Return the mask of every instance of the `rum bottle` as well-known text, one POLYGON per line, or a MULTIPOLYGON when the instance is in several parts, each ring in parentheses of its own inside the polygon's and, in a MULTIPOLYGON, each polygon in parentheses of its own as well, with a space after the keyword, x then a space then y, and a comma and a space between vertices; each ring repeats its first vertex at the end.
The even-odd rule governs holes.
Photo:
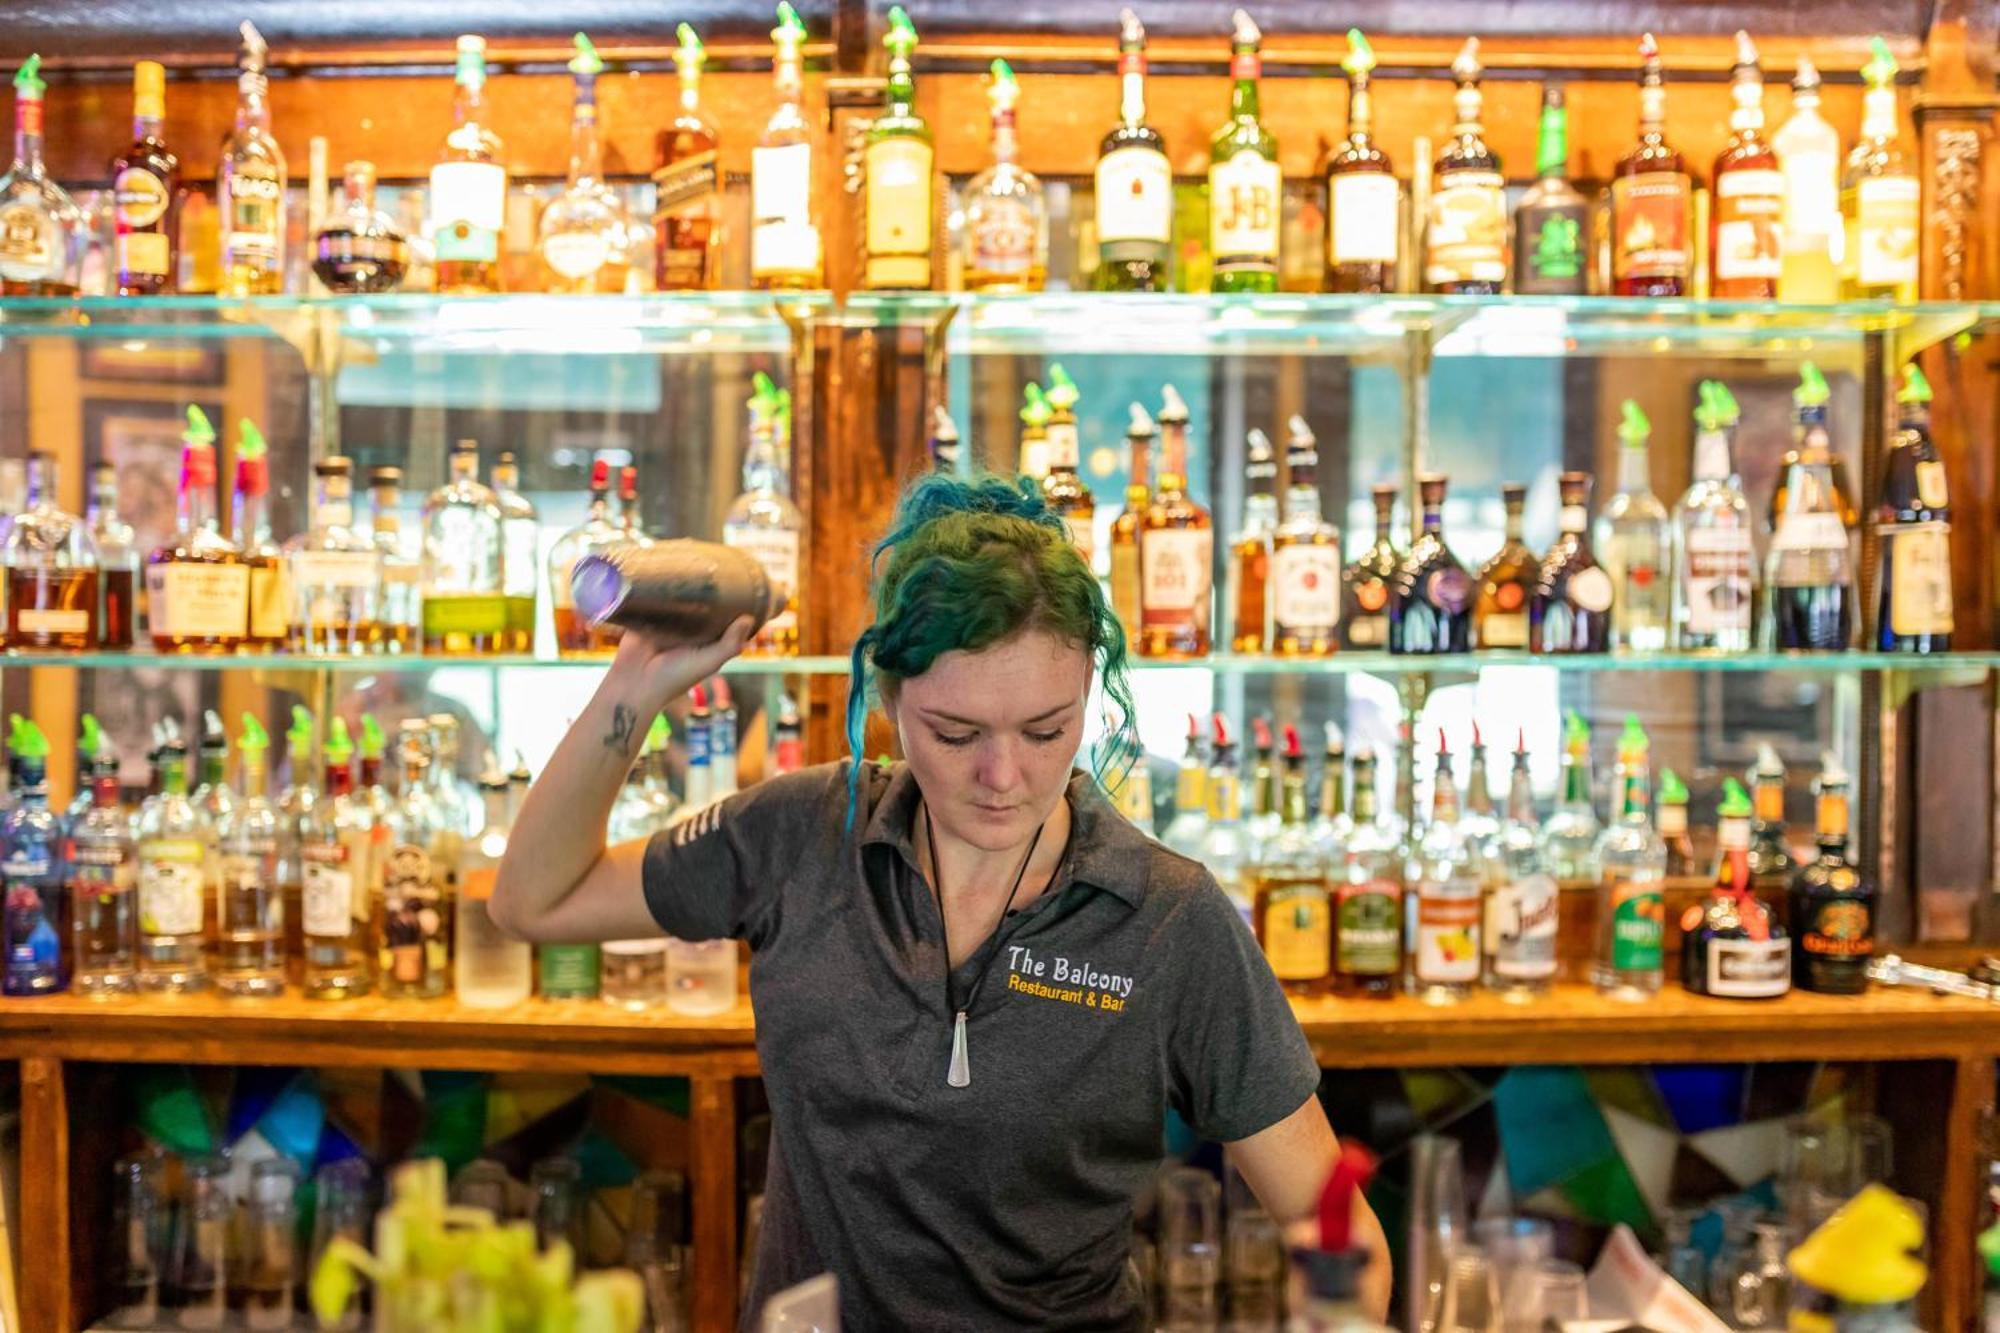
POLYGON ((1752 890, 1748 856, 1750 804, 1740 783, 1725 778, 1725 795, 1718 809, 1718 856, 1713 891, 1705 903, 1688 906, 1682 920, 1682 982, 1689 993, 1739 999, 1777 998, 1791 989, 1792 949, 1784 931, 1752 890))
POLYGON ((1778 651, 1842 651, 1850 645, 1854 616, 1850 537, 1836 483, 1827 420, 1828 385, 1811 361, 1801 366, 1801 384, 1794 392, 1797 456, 1786 464, 1781 501, 1767 558, 1766 593, 1767 642, 1778 651))
POLYGON ((1672 615, 1668 571, 1672 527, 1667 510, 1651 490, 1649 453, 1650 423, 1635 401, 1626 399, 1622 408, 1619 488, 1597 519, 1596 545, 1604 552, 1604 566, 1612 584, 1611 643, 1617 649, 1634 652, 1660 651, 1666 647, 1672 615))
POLYGON ((1755 583, 1752 512, 1736 477, 1729 436, 1738 418, 1737 404, 1721 382, 1704 380, 1699 388, 1693 481, 1675 506, 1672 523, 1672 600, 1673 646, 1677 649, 1742 653, 1753 646, 1755 583))
POLYGON ((1483 295, 1499 294, 1508 274, 1505 182, 1499 158, 1484 141, 1479 41, 1469 37, 1450 67, 1457 86, 1454 101, 1455 122, 1451 137, 1436 159, 1425 229, 1425 283, 1428 290, 1450 294, 1483 295))
POLYGON ((1430 1004, 1452 1003, 1469 997, 1481 976, 1481 925, 1484 864, 1478 850, 1465 837, 1459 820, 1459 799, 1444 735, 1440 729, 1430 820, 1412 856, 1410 898, 1414 919, 1410 932, 1411 952, 1408 982, 1410 993, 1430 1004))
POLYGON ((1283 519, 1273 535, 1270 571, 1271 643, 1277 655, 1291 657, 1324 657, 1336 651, 1342 589, 1340 531, 1323 517, 1317 476, 1318 464, 1317 440, 1302 416, 1293 415, 1288 422, 1287 473, 1283 519))
POLYGON ((1398 566, 1390 586, 1388 647, 1394 654, 1446 654, 1470 651, 1474 589, 1471 579, 1449 549, 1442 530, 1442 513, 1448 482, 1441 473, 1420 474, 1421 530, 1398 566))
POLYGON ((1665 96, 1663 65, 1657 42, 1649 32, 1641 40, 1639 139, 1633 148, 1616 164, 1611 185, 1612 295, 1639 297, 1684 297, 1692 293, 1691 181, 1679 151, 1667 143, 1664 136, 1665 96))
POLYGON ((1885 456, 1876 525, 1880 563, 1874 645, 1881 652, 1934 653, 1950 652, 1954 621, 1951 573, 1950 507, 1945 469, 1929 431, 1931 389, 1914 361, 1904 367, 1904 382, 1898 393, 1900 424, 1885 456))
POLYGON ((1049 508, 1062 518, 1070 539, 1087 566, 1094 566, 1094 499, 1087 484, 1079 477, 1080 452, 1076 407, 1080 395, 1077 386, 1059 363, 1049 367, 1050 385, 1046 397, 1050 412, 1046 430, 1049 469, 1042 479, 1042 491, 1049 508))
MULTIPOLYGON (((133 993, 137 985, 138 953, 137 848, 134 839, 134 820, 120 800, 117 756, 108 739, 99 735, 89 765, 87 807, 71 821, 63 846, 71 937, 72 988, 80 995, 112 997, 133 993)), ((95 729, 86 714, 86 734, 95 729)))
POLYGON ((1333 967, 1334 922, 1325 861, 1308 827, 1305 759, 1295 726, 1286 725, 1280 823, 1276 834, 1262 845, 1248 879, 1256 937, 1275 975, 1290 994, 1315 994, 1327 988, 1333 967))
POLYGON ((604 65, 587 36, 579 31, 574 37, 576 53, 567 64, 575 82, 568 177, 564 190, 543 210, 538 226, 537 248, 547 291, 576 294, 615 294, 625 291, 631 267, 631 226, 621 196, 605 182, 597 117, 596 80, 604 65))
POLYGON ((1094 174, 1094 213, 1099 251, 1093 284, 1100 291, 1163 291, 1168 287, 1174 203, 1172 170, 1161 134, 1145 122, 1146 31, 1132 8, 1121 9, 1119 71, 1121 91, 1119 124, 1103 137, 1094 174))
POLYGON ((1186 493, 1188 407, 1171 385, 1163 387, 1164 402, 1159 415, 1163 451, 1158 490, 1149 504, 1139 534, 1141 577, 1141 632, 1137 654, 1143 657, 1186 658, 1205 656, 1210 650, 1212 589, 1213 527, 1209 512, 1186 493))
POLYGON ((1130 454, 1125 508, 1113 522, 1110 535, 1109 579, 1112 607, 1124 631, 1126 642, 1135 649, 1141 637, 1141 576, 1139 550, 1140 533, 1151 496, 1149 481, 1151 449, 1158 432, 1150 415, 1140 403, 1130 403, 1130 416, 1126 438, 1130 454))
POLYGON ((328 217, 314 234, 313 274, 329 291, 338 294, 367 294, 395 291, 411 267, 408 238, 396 221, 375 207, 376 170, 372 161, 348 161, 343 170, 343 207, 328 217))
POLYGON ((7 996, 33 996, 61 991, 68 985, 71 962, 65 946, 61 821, 48 806, 47 783, 48 742, 35 722, 23 721, 13 743, 12 805, 0 821, 0 892, 4 892, 4 987, 7 996))
POLYGON ((222 141, 217 170, 216 205, 221 227, 220 294, 230 297, 275 294, 284 290, 287 170, 283 152, 269 128, 266 69, 267 45, 252 23, 246 20, 240 26, 242 45, 235 124, 222 141))
POLYGON ((1749 850, 1749 863, 1754 885, 1768 900, 1783 893, 1794 866, 1787 842, 1785 808, 1787 772, 1781 758, 1768 742, 1760 742, 1756 759, 1748 775, 1753 801, 1752 839, 1749 850))
POLYGON ((1596 558, 1588 534, 1587 510, 1591 477, 1585 472, 1562 472, 1558 482, 1562 501, 1558 537, 1543 558, 1530 603, 1530 651, 1539 654, 1602 653, 1608 648, 1615 586, 1610 575, 1596 558))
POLYGON ((1793 113, 1772 138, 1784 184, 1784 204, 1781 217, 1781 259, 1778 298, 1788 303, 1829 302, 1839 299, 1841 262, 1845 245, 1839 191, 1840 154, 1838 132, 1819 114, 1821 77, 1809 58, 1801 53, 1792 85, 1793 113))
POLYGON ((478 444, 466 438, 455 443, 450 456, 448 480, 425 500, 423 515, 422 616, 424 651, 448 655, 491 655, 503 651, 506 635, 506 607, 500 506, 493 492, 478 481, 478 444))
POLYGON ((723 543, 751 555, 763 570, 776 596, 782 594, 781 608, 762 625, 747 652, 761 656, 789 657, 798 655, 803 517, 790 496, 789 457, 790 397, 760 372, 754 377, 755 391, 749 405, 749 440, 743 467, 744 492, 736 498, 723 522, 723 543))
POLYGON ((1509 1000, 1531 1000, 1549 992, 1556 974, 1560 897, 1557 880, 1548 870, 1538 827, 1528 753, 1522 736, 1514 750, 1505 818, 1496 841, 1482 933, 1485 950, 1484 985, 1509 1000))
POLYGON ((183 447, 177 527, 173 537, 149 555, 146 569, 148 629, 156 651, 169 654, 233 652, 244 643, 249 624, 250 570, 237 547, 220 533, 216 497, 217 478, 213 428, 199 408, 190 406, 183 447))
POLYGON ((1505 516, 1503 544, 1481 569, 1474 619, 1475 639, 1480 649, 1526 649, 1529 641, 1529 602, 1533 592, 1540 561, 1523 541, 1523 517, 1527 486, 1509 481, 1500 486, 1505 516))
POLYGON ((430 173, 428 229, 435 255, 437 291, 442 294, 482 294, 503 291, 500 249, 505 220, 507 181, 500 142, 486 121, 482 94, 487 80, 485 38, 467 33, 456 41, 454 124, 430 173))
POLYGON ((99 574, 96 620, 98 647, 107 650, 130 649, 135 641, 140 558, 134 528, 120 518, 117 505, 118 479, 116 467, 106 461, 93 465, 85 523, 98 558, 99 574))
POLYGON ((1283 186, 1276 139, 1262 123, 1259 96, 1261 33, 1246 11, 1237 8, 1233 15, 1230 118, 1211 138, 1208 177, 1212 271, 1211 290, 1218 292, 1275 292, 1278 288, 1278 264, 1283 198, 1283 186))
POLYGON ((215 828, 220 870, 216 884, 218 923, 216 985, 226 995, 268 998, 284 990, 284 903, 277 880, 278 814, 266 795, 268 735, 252 714, 245 713, 238 743, 240 789, 215 828))
POLYGON ((1354 755, 1353 825, 1340 866, 1335 870, 1336 932, 1334 988, 1338 993, 1388 999, 1401 991, 1404 865, 1398 835, 1378 817, 1375 753, 1365 747, 1354 755))
POLYGON ((297 653, 347 655, 373 652, 381 639, 378 610, 382 581, 382 560, 371 539, 356 527, 352 510, 352 460, 334 455, 314 464, 316 495, 311 529, 286 543, 285 553, 291 597, 289 647, 297 653))
POLYGON ((377 636, 378 650, 397 655, 416 651, 420 641, 422 618, 422 565, 404 550, 400 517, 402 469, 383 465, 370 470, 368 480, 371 498, 371 539, 380 563, 381 577, 377 636))
POLYGON ((165 76, 162 64, 142 60, 133 67, 133 142, 111 164, 114 236, 111 268, 116 296, 154 295, 172 292, 178 264, 180 188, 178 159, 162 138, 165 76))
POLYGON ((401 794, 386 816, 383 858, 374 877, 381 899, 376 917, 377 984, 384 997, 431 999, 447 994, 451 982, 451 903, 438 855, 447 842, 455 856, 457 836, 446 832, 425 774, 431 762, 422 719, 407 719, 401 740, 401 794))
POLYGON ((822 241, 811 215, 813 195, 812 133, 800 107, 802 92, 802 47, 807 33, 789 0, 778 0, 778 26, 770 32, 775 44, 774 82, 778 103, 752 151, 752 221, 751 254, 752 284, 759 289, 802 290, 823 286, 822 241))
POLYGON ((1736 33, 1737 53, 1732 80, 1731 136, 1715 162, 1710 227, 1711 296, 1717 299, 1775 300, 1783 268, 1782 230, 1786 182, 1773 144, 1764 137, 1763 80, 1758 54, 1746 31, 1736 33))
POLYGON ((1270 439, 1261 429, 1253 428, 1246 434, 1245 495, 1242 527, 1230 544, 1227 595, 1233 623, 1230 648, 1238 654, 1260 654, 1270 650, 1272 643, 1270 587, 1273 534, 1278 522, 1278 502, 1274 493, 1278 469, 1270 439))
POLYGON ((1392 582, 1402 560, 1402 552, 1395 546, 1393 520, 1397 489, 1394 485, 1376 485, 1370 489, 1375 518, 1375 539, 1368 549, 1342 571, 1342 619, 1345 644, 1348 648, 1382 650, 1389 642, 1389 606, 1392 582))
POLYGON ((238 548, 249 571, 246 649, 267 651, 283 647, 288 637, 291 601, 287 587, 285 562, 272 539, 268 500, 269 486, 268 452, 265 440, 254 423, 245 417, 239 423, 233 507, 233 524, 238 548))
POLYGON ((1899 142, 1895 78, 1899 67, 1879 35, 1871 41, 1872 56, 1861 72, 1867 86, 1859 140, 1848 155, 1841 178, 1841 209, 1844 222, 1845 242, 1841 262, 1841 294, 1844 299, 1883 299, 1898 303, 1914 302, 1919 295, 1921 180, 1899 142))
POLYGON ((1663 982, 1665 846, 1650 819, 1649 740, 1635 716, 1628 716, 1617 748, 1622 814, 1599 838, 1595 854, 1600 873, 1596 961, 1592 978, 1599 993, 1615 999, 1643 1000, 1658 992, 1663 982))
POLYGON ((1523 195, 1514 214, 1513 272, 1515 293, 1527 295, 1583 295, 1589 290, 1586 231, 1591 206, 1569 181, 1566 94, 1560 85, 1544 85, 1537 137, 1537 181, 1523 195))
POLYGON ((927 290, 933 286, 932 255, 934 220, 934 146, 929 126, 915 108, 911 58, 919 41, 915 27, 900 6, 891 6, 884 41, 890 58, 883 113, 872 120, 863 150, 865 234, 862 286, 871 290, 896 289, 927 290))
POLYGON ((139 949, 139 987, 145 991, 178 993, 204 989, 209 983, 206 959, 204 917, 206 848, 201 820, 188 795, 185 743, 176 737, 167 739, 154 754, 159 790, 142 805, 137 826, 139 949))
POLYGON ((1827 753, 1816 782, 1818 858, 1801 867, 1790 883, 1789 908, 1793 946, 1793 979, 1798 988, 1819 993, 1858 994, 1867 988, 1867 967, 1873 953, 1877 894, 1848 857, 1849 811, 1849 778, 1835 755, 1827 753))
POLYGON ((721 178, 718 131, 700 109, 700 82, 707 55, 694 29, 685 22, 677 27, 678 44, 674 56, 679 85, 679 110, 671 123, 655 135, 654 187, 655 285, 658 290, 707 290, 719 286, 721 262, 721 178))
POLYGON ((548 568, 553 621, 559 657, 610 652, 615 641, 592 627, 574 608, 571 589, 571 575, 577 561, 587 555, 603 553, 623 542, 622 530, 609 516, 610 465, 604 458, 593 461, 587 515, 581 523, 562 535, 551 549, 548 568))
POLYGON ((27 461, 28 505, 14 518, 3 545, 6 577, 6 644, 16 650, 88 651, 97 646, 99 575, 97 553, 85 522, 62 509, 55 499, 57 473, 55 455, 45 450, 32 450, 27 461))
POLYGON ((491 473, 494 491, 501 515, 504 592, 506 599, 506 634, 503 652, 526 655, 533 653, 537 615, 537 587, 541 561, 539 553, 540 525, 538 511, 521 491, 519 468, 512 451, 502 451, 491 473))
POLYGON ((1172 817, 1160 840, 1169 849, 1191 859, 1199 859, 1201 845, 1206 835, 1208 820, 1208 764, 1200 720, 1195 714, 1189 714, 1185 749, 1179 763, 1172 817))
POLYGON ((1561 763, 1561 786, 1556 808, 1541 830, 1540 845, 1544 862, 1560 884, 1595 884, 1599 877, 1597 845, 1601 830, 1595 810, 1590 747, 1590 729, 1580 714, 1573 710, 1565 714, 1561 763))
POLYGON ((1037 177, 1018 164, 1015 118, 1020 87, 1005 60, 992 61, 990 85, 992 164, 972 179, 965 191, 963 285, 967 291, 1010 292, 1041 291, 1046 280, 1048 249, 1048 218, 1043 188, 1037 177))
POLYGON ((1325 171, 1327 195, 1327 248, 1325 289, 1337 293, 1377 293, 1395 290, 1401 246, 1401 190, 1390 158, 1373 138, 1370 75, 1377 62, 1371 46, 1359 29, 1349 28, 1348 50, 1340 65, 1349 78, 1348 135, 1329 157, 1325 171))

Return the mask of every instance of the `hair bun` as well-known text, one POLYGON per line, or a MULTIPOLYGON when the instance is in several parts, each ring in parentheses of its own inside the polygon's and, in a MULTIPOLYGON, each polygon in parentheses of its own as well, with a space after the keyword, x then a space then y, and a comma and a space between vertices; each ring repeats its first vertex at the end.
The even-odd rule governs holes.
POLYGON ((1025 476, 1008 478, 990 472, 966 478, 934 473, 918 478, 903 492, 890 529, 876 549, 886 549, 937 519, 957 514, 1012 517, 1065 532, 1061 518, 1048 507, 1038 482, 1025 476))

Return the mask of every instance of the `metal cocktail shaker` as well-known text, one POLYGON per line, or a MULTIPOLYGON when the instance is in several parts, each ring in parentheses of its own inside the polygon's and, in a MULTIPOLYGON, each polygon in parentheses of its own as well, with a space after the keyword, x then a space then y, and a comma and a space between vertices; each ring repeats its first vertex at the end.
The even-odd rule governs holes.
POLYGON ((724 545, 689 539, 678 539, 618 548, 578 559, 571 573, 571 591, 575 612, 594 625, 615 625, 668 641, 710 644, 720 638, 737 618, 748 614, 759 628, 783 607, 784 593, 772 586, 761 564, 749 554, 724 545))

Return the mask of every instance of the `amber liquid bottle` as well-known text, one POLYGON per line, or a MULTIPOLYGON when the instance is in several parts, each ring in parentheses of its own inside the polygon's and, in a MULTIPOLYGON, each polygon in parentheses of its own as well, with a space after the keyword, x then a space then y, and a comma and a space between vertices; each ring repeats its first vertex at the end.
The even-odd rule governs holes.
POLYGON ((1228 603, 1233 622, 1231 637, 1231 650, 1240 654, 1259 654, 1270 650, 1272 630, 1270 591, 1273 533, 1279 517, 1275 494, 1277 467, 1273 445, 1263 430, 1254 428, 1247 434, 1246 449, 1244 520, 1240 531, 1230 545, 1228 573, 1228 603))
POLYGON ((1130 459, 1125 508, 1113 522, 1110 535, 1109 579, 1112 607, 1134 652, 1141 636, 1141 585, 1139 536, 1150 501, 1150 457, 1157 430, 1149 413, 1139 404, 1133 402, 1127 436, 1130 459))
POLYGON ((62 510, 55 500, 56 462, 52 453, 35 449, 27 459, 27 508, 14 518, 5 546, 6 578, 6 642, 11 649, 45 651, 89 651, 97 644, 98 565, 94 546, 81 519, 62 510))
POLYGON ((1537 654, 1601 653, 1608 649, 1614 584, 1591 550, 1588 528, 1589 473, 1565 472, 1559 478, 1562 505, 1558 538, 1543 559, 1530 603, 1530 649, 1537 654))
POLYGON ((1158 491, 1148 507, 1139 534, 1141 587, 1141 632, 1138 651, 1142 657, 1185 658, 1205 656, 1211 650, 1214 530, 1210 513, 1186 493, 1187 405, 1169 385, 1159 419, 1162 430, 1163 454, 1158 491))
POLYGON ((1681 298, 1691 294, 1692 238, 1690 219, 1692 186, 1681 154, 1664 140, 1665 96, 1663 67, 1657 41, 1647 33, 1641 43, 1639 142, 1617 163, 1611 188, 1612 267, 1614 296, 1681 298))
POLYGON ((173 291, 177 267, 180 206, 178 159, 161 137, 164 99, 164 69, 158 62, 140 61, 134 69, 134 127, 132 144, 110 165, 115 235, 112 260, 115 294, 122 296, 163 294, 173 291))
POLYGON ((1480 649, 1526 649, 1529 637, 1529 603, 1540 561, 1523 541, 1523 512, 1527 488, 1520 483, 1503 483, 1501 490, 1505 512, 1505 534, 1502 547, 1487 561, 1481 572, 1479 593, 1474 615, 1475 638, 1480 649))
POLYGON ((1375 514, 1375 539, 1369 548, 1343 571, 1342 623, 1345 647, 1379 651, 1387 646, 1390 583, 1402 558, 1394 540, 1393 517, 1398 491, 1393 485, 1377 485, 1370 490, 1375 514))
POLYGON ((1308 657, 1329 656, 1336 650, 1342 587, 1339 531, 1323 517, 1318 486, 1317 440, 1302 416, 1294 415, 1288 424, 1287 477, 1283 519, 1273 534, 1269 584, 1271 639, 1274 651, 1281 656, 1308 657))
POLYGON ((674 55, 680 84, 680 109, 673 121, 656 135, 655 202, 654 214, 656 287, 662 291, 714 289, 720 282, 720 204, 719 141, 715 128, 699 111, 699 86, 706 52, 692 28, 683 22, 677 31, 681 42, 674 55))
POLYGON ((120 519, 117 510, 117 468, 106 462, 93 466, 86 522, 98 554, 99 570, 98 647, 109 650, 130 649, 136 631, 139 557, 133 527, 120 519))
POLYGON ((1329 157, 1326 168, 1328 226, 1325 289, 1333 293, 1376 293, 1395 290, 1400 249, 1400 188, 1391 160, 1373 139, 1370 74, 1376 63, 1373 51, 1359 30, 1349 30, 1349 53, 1342 63, 1351 80, 1347 138, 1329 157))
POLYGON ((236 546, 220 534, 216 498, 216 466, 212 429, 197 409, 190 408, 190 427, 184 439, 177 528, 170 540, 149 554, 147 565, 147 624, 156 651, 175 654, 234 652, 244 643, 248 628, 250 572, 236 546))
POLYGON ((1710 231, 1711 296, 1718 299, 1775 300, 1783 261, 1781 235, 1785 183, 1774 146, 1764 135, 1763 84, 1758 54, 1746 32, 1736 34, 1738 49, 1732 84, 1731 137, 1715 163, 1710 231))

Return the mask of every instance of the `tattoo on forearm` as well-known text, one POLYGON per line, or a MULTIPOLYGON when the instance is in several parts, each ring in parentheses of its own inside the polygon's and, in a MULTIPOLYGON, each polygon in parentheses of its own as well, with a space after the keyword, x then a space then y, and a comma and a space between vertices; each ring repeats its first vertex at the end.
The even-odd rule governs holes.
POLYGON ((637 713, 628 706, 620 703, 614 705, 609 729, 602 738, 602 745, 623 754, 630 754, 636 730, 637 713))

